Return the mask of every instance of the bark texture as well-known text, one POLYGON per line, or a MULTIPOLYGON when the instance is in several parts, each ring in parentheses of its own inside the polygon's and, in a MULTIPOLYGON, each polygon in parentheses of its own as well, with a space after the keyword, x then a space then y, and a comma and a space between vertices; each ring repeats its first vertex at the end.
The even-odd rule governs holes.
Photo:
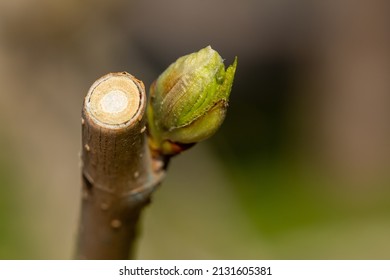
POLYGON ((109 74, 96 81, 92 86, 85 99, 82 112, 82 204, 77 252, 77 259, 126 259, 133 256, 138 221, 142 210, 150 201, 150 196, 164 175, 164 171, 159 160, 152 158, 147 144, 145 120, 146 97, 143 84, 127 72, 109 74))

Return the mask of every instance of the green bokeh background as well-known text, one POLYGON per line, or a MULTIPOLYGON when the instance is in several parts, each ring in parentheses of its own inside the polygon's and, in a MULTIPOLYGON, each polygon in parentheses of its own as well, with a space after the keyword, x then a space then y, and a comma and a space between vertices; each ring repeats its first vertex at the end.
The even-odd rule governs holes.
POLYGON ((167 178, 154 195, 152 203, 143 214, 138 245, 138 259, 388 259, 390 255, 390 218, 389 141, 388 78, 389 38, 381 35, 381 18, 385 18, 383 5, 376 1, 360 5, 329 4, 329 7, 297 1, 279 1, 277 5, 258 1, 210 1, 206 7, 198 1, 166 1, 159 3, 148 1, 34 1, 17 0, 0 2, 0 259, 71 259, 74 252, 80 203, 80 183, 79 154, 81 142, 80 114, 83 97, 94 80, 109 72, 128 71, 149 85, 159 73, 178 57, 210 44, 230 63, 237 54, 239 61, 228 114, 224 124, 215 136, 172 160, 167 178), (347 69, 363 69, 361 74, 347 69), (339 34, 355 34, 351 38, 339 34))

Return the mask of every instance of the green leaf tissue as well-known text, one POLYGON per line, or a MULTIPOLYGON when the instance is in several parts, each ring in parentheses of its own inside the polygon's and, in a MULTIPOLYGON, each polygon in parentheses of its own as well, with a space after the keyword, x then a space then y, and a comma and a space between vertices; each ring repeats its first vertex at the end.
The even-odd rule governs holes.
POLYGON ((232 64, 225 69, 222 57, 209 46, 199 51, 179 58, 164 71, 151 86, 150 91, 147 111, 149 144, 153 152, 165 156, 171 156, 177 154, 196 143, 206 139, 213 135, 221 125, 225 117, 237 64, 237 56, 232 64))

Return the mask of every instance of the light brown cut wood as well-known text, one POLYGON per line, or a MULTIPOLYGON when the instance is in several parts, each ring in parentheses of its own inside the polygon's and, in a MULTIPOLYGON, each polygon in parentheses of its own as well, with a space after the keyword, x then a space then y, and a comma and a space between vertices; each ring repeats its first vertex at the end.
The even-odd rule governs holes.
POLYGON ((97 80, 90 89, 85 99, 82 112, 82 186, 83 190, 81 215, 77 251, 77 259, 126 259, 132 255, 137 229, 137 223, 142 209, 149 203, 151 194, 162 179, 165 173, 156 159, 152 158, 148 148, 145 127, 145 120, 146 96, 143 83, 131 75, 125 72, 108 74, 97 80))

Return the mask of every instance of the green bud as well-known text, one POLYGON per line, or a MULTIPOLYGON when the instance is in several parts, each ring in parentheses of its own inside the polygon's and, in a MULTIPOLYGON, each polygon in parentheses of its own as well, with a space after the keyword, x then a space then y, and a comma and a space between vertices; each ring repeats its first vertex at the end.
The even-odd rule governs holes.
POLYGON ((209 46, 199 51, 182 57, 168 67, 151 86, 148 107, 148 127, 152 149, 164 154, 175 154, 181 151, 191 144, 204 140, 214 134, 222 123, 225 117, 229 98, 237 63, 237 59, 225 70, 222 57, 209 46))

